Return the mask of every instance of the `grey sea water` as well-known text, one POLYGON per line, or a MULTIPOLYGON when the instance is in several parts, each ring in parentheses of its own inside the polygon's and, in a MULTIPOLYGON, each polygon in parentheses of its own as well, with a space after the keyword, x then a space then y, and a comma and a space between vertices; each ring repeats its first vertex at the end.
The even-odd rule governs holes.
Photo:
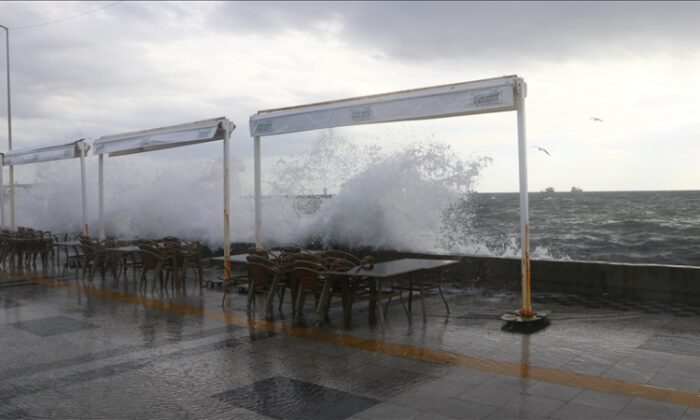
MULTIPOLYGON (((529 197, 532 248, 547 258, 580 260, 700 266, 700 191, 646 191, 632 192, 531 193, 529 197)), ((500 248, 517 238, 519 226, 519 194, 504 193, 500 194, 478 193, 472 201, 474 215, 471 228, 472 233, 497 255, 500 248)))

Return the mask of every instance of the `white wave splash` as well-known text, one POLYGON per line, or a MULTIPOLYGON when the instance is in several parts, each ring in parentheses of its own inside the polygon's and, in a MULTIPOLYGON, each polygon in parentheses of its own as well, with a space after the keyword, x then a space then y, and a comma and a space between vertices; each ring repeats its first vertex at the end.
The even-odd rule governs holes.
MULTIPOLYGON (((509 256, 517 252, 517 244, 505 244, 500 251, 484 246, 471 230, 473 194, 481 172, 492 160, 486 157, 461 158, 447 145, 435 140, 411 143, 398 150, 388 151, 375 146, 363 147, 328 130, 302 155, 280 161, 267 182, 263 206, 263 235, 266 245, 318 243, 329 246, 336 245, 423 252, 452 252, 509 256), (319 195, 325 188, 333 194, 319 195)), ((202 242, 217 249, 223 241, 223 188, 221 160, 166 160, 141 155, 106 160, 105 218, 107 235, 125 238, 155 238, 171 235, 202 242)), ((82 225, 79 164, 75 161, 61 161, 36 166, 36 181, 28 188, 17 190, 17 225, 58 232, 79 233, 82 225)), ((252 197, 241 194, 243 185, 253 181, 244 177, 243 162, 233 160, 231 175, 231 221, 233 242, 254 242, 254 205, 252 197)), ((97 160, 88 160, 89 221, 92 235, 97 235, 98 220, 97 197, 97 160)), ((546 250, 535 251, 546 255, 546 250)))

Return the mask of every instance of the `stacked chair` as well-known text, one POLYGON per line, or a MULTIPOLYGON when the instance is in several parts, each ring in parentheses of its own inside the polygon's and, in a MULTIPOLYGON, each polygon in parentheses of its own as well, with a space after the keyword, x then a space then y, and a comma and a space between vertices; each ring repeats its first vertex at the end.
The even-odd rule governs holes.
MULTIPOLYGON (((348 327, 351 319, 350 312, 354 302, 369 299, 371 295, 368 282, 364 280, 349 280, 336 282, 336 276, 332 276, 327 273, 340 273, 356 267, 369 267, 373 262, 371 257, 360 258, 350 253, 337 250, 311 251, 296 247, 285 247, 269 251, 250 249, 247 258, 247 272, 245 276, 239 276, 230 281, 230 286, 240 284, 240 279, 245 278, 248 283, 248 295, 246 309, 249 316, 253 313, 257 295, 262 294, 265 298, 265 318, 272 319, 274 300, 278 301, 278 311, 282 311, 286 290, 290 289, 293 318, 296 323, 302 321, 308 296, 313 297, 317 325, 328 320, 329 307, 333 298, 340 298, 342 302, 344 324, 348 327)), ((223 306, 230 287, 225 287, 222 304, 223 306)))
POLYGON ((55 256, 54 245, 56 238, 48 231, 35 230, 30 228, 18 227, 16 231, 4 230, 0 231, 0 264, 4 267, 37 269, 37 260, 40 260, 43 269, 51 268, 54 264, 55 256))

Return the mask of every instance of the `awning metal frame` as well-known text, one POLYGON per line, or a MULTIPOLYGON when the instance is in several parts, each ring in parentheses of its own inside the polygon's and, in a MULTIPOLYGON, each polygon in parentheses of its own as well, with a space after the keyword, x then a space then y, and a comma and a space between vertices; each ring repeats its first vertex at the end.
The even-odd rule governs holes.
MULTIPOLYGON (((82 217, 83 225, 83 234, 88 235, 88 214, 85 163, 85 157, 91 146, 84 139, 81 139, 67 144, 49 146, 31 149, 14 150, 2 155, 2 166, 12 166, 76 158, 80 158, 81 170, 82 217)), ((0 202, 2 226, 5 227, 4 202, 4 198, 0 198, 0 202)), ((15 214, 14 204, 14 200, 11 200, 11 214, 15 214)), ((0 185, 4 185, 2 177, 2 171, 0 171, 0 185)))
POLYGON ((526 82, 521 78, 514 75, 496 78, 395 92, 312 104, 259 111, 250 117, 250 134, 254 139, 255 215, 255 232, 256 246, 262 249, 260 137, 344 126, 453 117, 507 111, 517 111, 519 165, 520 215, 522 301, 521 316, 532 316, 531 292, 528 188, 527 179, 527 155, 525 121, 526 82))
POLYGON ((177 125, 113 135, 104 136, 95 141, 93 145, 93 153, 99 156, 99 239, 105 239, 104 214, 104 154, 112 157, 154 151, 215 141, 223 139, 224 215, 224 252, 226 267, 224 276, 227 281, 230 277, 230 235, 229 212, 230 208, 229 185, 229 145, 230 135, 236 127, 234 123, 223 117, 177 125))

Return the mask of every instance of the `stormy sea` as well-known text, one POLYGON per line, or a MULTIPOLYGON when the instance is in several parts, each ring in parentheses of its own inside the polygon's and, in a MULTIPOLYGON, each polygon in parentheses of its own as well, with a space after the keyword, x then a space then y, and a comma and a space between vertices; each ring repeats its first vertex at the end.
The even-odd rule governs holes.
MULTIPOLYGON (((700 191, 640 191, 625 192, 530 193, 529 198, 532 247, 535 251, 535 258, 561 259, 700 266, 700 191)), ((519 194, 485 194, 474 195, 474 218, 471 225, 472 233, 481 240, 490 253, 497 254, 506 250, 516 238, 513 226, 517 226, 519 218, 519 194)))

